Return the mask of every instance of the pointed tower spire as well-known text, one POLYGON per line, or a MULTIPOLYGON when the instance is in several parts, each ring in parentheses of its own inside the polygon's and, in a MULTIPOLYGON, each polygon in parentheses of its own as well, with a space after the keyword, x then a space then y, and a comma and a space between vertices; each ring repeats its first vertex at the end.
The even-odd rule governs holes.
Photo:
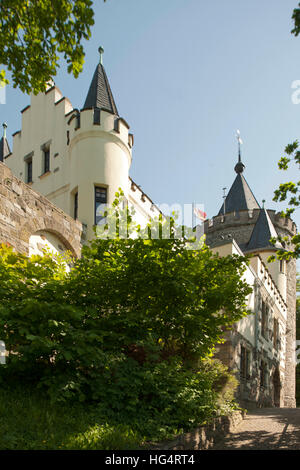
POLYGON ((283 247, 278 240, 274 246, 270 242, 270 238, 277 238, 278 236, 274 226, 270 218, 266 209, 262 208, 259 213, 257 221, 254 227, 249 241, 246 247, 245 251, 253 251, 265 249, 270 250, 277 250, 283 247))
POLYGON ((84 105, 83 109, 92 108, 99 108, 110 112, 118 116, 118 112, 112 93, 110 86, 103 64, 103 57, 104 49, 100 46, 98 50, 100 55, 99 63, 96 68, 88 91, 84 105))
POLYGON ((11 153, 9 145, 7 140, 6 135, 7 124, 5 123, 2 124, 3 128, 3 136, 0 140, 0 162, 3 162, 5 157, 11 153))
POLYGON ((245 166, 241 160, 241 148, 242 140, 240 136, 240 132, 238 129, 237 132, 236 137, 238 141, 238 162, 235 166, 234 169, 237 175, 224 201, 222 206, 219 211, 218 215, 225 215, 225 213, 229 213, 234 211, 238 212, 244 210, 248 210, 259 209, 260 206, 255 197, 242 173, 243 173, 245 166))

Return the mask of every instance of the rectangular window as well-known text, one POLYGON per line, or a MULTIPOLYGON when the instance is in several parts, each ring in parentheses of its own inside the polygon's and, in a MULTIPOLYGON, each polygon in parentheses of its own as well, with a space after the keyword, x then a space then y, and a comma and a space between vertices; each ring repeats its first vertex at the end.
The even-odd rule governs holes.
POLYGON ((27 183, 31 183, 32 181, 32 158, 31 158, 26 161, 26 181, 27 183))
POLYGON ((103 211, 104 213, 105 209, 107 201, 107 188, 99 187, 95 187, 95 225, 98 225, 104 218, 103 211))
POLYGON ((100 110, 101 112, 100 108, 94 108, 94 112, 93 121, 94 124, 100 125, 100 110))
POLYGON ((285 260, 280 260, 280 273, 285 273, 285 260))
POLYGON ((250 377, 250 351, 246 348, 243 346, 241 346, 240 368, 240 374, 242 378, 246 378, 245 379, 250 377))
POLYGON ((50 149, 48 148, 43 151, 43 173, 46 173, 50 171, 50 149))
POLYGON ((279 345, 279 323, 277 319, 275 318, 274 317, 273 332, 273 345, 275 349, 278 349, 279 345))
POLYGON ((117 117, 114 121, 114 131, 118 132, 119 134, 120 130, 120 119, 118 118, 117 117))
POLYGON ((266 387, 267 385, 267 366, 266 362, 262 361, 261 360, 260 373, 260 386, 262 387, 266 387))
POLYGON ((76 118, 75 125, 75 130, 79 129, 81 125, 80 120, 80 113, 77 114, 75 120, 76 118))
POLYGON ((268 308, 267 304, 263 301, 262 302, 262 311, 261 328, 261 332, 262 336, 266 339, 268 339, 268 308))
POLYGON ((78 192, 76 192, 74 196, 74 219, 77 220, 78 218, 78 192))

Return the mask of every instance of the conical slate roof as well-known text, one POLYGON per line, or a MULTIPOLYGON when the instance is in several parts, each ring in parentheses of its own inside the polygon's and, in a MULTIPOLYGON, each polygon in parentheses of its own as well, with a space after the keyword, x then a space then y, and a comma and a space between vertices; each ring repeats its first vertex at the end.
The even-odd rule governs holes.
POLYGON ((3 136, 0 140, 0 161, 3 162, 5 157, 11 153, 9 145, 7 140, 5 136, 3 136))
POLYGON ((270 244, 270 239, 273 237, 277 238, 278 235, 270 218, 265 208, 260 210, 259 216, 256 223, 254 227, 249 241, 246 246, 244 251, 253 251, 263 249, 278 249, 282 248, 281 244, 277 241, 275 245, 270 244))
MULTIPOLYGON (((259 209, 260 207, 244 176, 239 172, 237 172, 237 175, 225 199, 225 213, 236 211, 259 209)), ((218 215, 224 214, 224 202, 219 211, 218 215)))
POLYGON ((99 63, 96 68, 92 79, 86 99, 84 105, 83 109, 90 108, 100 108, 108 111, 118 116, 118 111, 114 100, 107 76, 104 68, 102 64, 103 63, 99 63))

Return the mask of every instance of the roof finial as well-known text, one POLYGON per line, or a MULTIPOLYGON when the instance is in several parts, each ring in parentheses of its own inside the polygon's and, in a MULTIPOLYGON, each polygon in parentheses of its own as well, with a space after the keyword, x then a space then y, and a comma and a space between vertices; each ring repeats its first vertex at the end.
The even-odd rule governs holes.
POLYGON ((243 142, 240 136, 240 132, 238 129, 236 132, 236 136, 238 143, 238 162, 235 166, 235 169, 236 173, 242 173, 245 167, 243 163, 241 161, 241 144, 243 144, 243 142))
POLYGON ((264 198, 262 201, 263 205, 262 207, 264 210, 264 205, 266 201, 264 198))
POLYGON ((100 60, 99 62, 102 66, 103 61, 103 57, 104 49, 101 45, 98 49, 98 51, 100 55, 100 60))
POLYGON ((4 122, 2 125, 3 127, 3 138, 6 138, 6 133, 7 123, 4 122))

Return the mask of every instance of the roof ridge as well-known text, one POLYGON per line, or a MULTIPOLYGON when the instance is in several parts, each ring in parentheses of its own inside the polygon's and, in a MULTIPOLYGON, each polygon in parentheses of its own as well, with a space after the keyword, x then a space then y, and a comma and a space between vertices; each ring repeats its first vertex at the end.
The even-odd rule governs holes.
POLYGON ((111 88, 107 77, 107 75, 104 66, 101 64, 100 64, 102 68, 105 82, 107 89, 108 95, 110 102, 112 110, 113 109, 115 109, 117 116, 118 114, 117 108, 112 94, 111 88))

